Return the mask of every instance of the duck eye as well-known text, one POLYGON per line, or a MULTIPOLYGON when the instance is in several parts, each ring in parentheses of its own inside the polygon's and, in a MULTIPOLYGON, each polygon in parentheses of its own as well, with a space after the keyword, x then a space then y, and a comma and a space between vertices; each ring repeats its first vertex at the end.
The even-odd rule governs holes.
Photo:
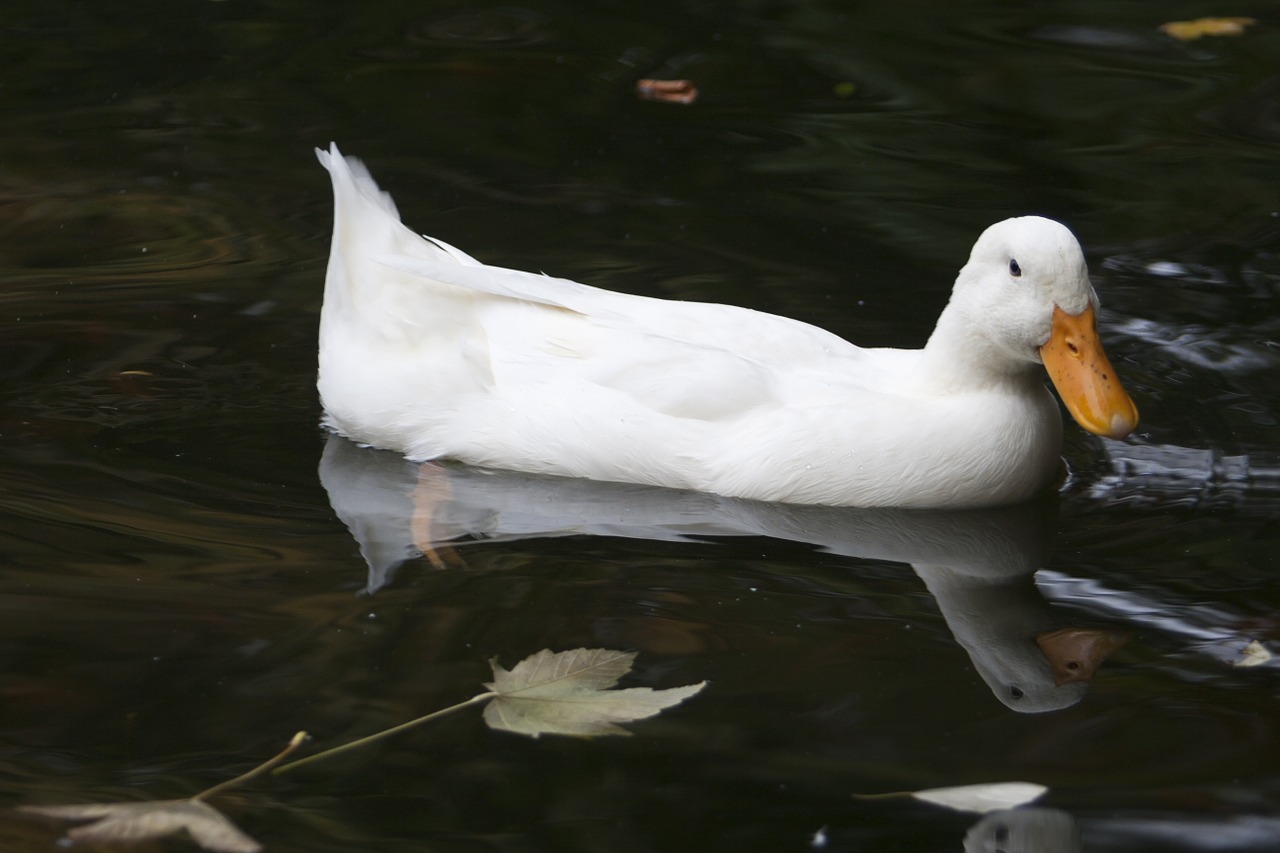
POLYGON ((1021 269, 1017 261, 1011 258, 1009 262, 1009 271, 1011 276, 1016 277, 1020 277, 1022 273, 1021 269))

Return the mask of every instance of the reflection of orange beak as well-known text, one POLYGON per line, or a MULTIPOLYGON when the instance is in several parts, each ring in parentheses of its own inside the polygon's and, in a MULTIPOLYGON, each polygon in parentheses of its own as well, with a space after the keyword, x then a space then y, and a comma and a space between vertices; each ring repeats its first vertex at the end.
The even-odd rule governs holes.
POLYGON ((1128 633, 1116 630, 1064 628, 1056 631, 1036 635, 1035 640, 1049 662, 1056 685, 1090 681, 1098 668, 1114 652, 1125 645, 1129 638, 1128 633))
POLYGON ((1138 413, 1135 405, 1121 384, 1103 349, 1097 334, 1094 311, 1091 305, 1074 317, 1055 305, 1050 340, 1040 348, 1041 357, 1052 381, 1073 418, 1084 428, 1092 433, 1117 439, 1128 435, 1138 424, 1138 413))

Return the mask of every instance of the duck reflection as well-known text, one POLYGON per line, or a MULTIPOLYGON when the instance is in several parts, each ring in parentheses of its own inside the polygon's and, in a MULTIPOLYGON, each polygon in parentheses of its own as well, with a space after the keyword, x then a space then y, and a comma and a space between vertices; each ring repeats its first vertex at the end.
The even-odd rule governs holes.
POLYGON ((1048 808, 1034 807, 1000 811, 987 815, 971 827, 964 839, 964 853, 1081 853, 1084 849, 1079 828, 1073 816, 1066 812, 1048 808))
POLYGON ((994 695, 1009 707, 1024 714, 1057 710, 1080 701, 1095 670, 1124 639, 1114 632, 1063 627, 1061 615, 1038 592, 1032 578, 1041 565, 1056 506, 1049 501, 1000 509, 963 512, 819 507, 755 502, 652 487, 482 470, 459 465, 409 462, 398 454, 362 448, 338 436, 330 436, 320 464, 320 477, 335 511, 358 542, 369 571, 366 593, 377 592, 403 562, 423 556, 439 567, 461 562, 449 544, 465 538, 495 541, 585 534, 671 541, 722 536, 762 536, 810 544, 840 555, 910 564, 927 586, 953 633, 994 695))

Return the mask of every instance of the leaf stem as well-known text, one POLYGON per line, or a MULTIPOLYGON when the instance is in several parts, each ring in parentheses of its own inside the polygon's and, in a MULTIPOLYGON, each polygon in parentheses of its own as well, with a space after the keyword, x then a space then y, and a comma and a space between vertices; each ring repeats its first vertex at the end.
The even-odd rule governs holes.
POLYGON ((499 694, 492 692, 485 692, 458 703, 395 726, 300 759, 273 770, 271 775, 279 775, 315 761, 333 756, 377 741, 404 731, 436 718, 449 714, 470 706, 488 701, 499 694))
POLYGON ((852 793, 851 797, 855 799, 869 801, 899 799, 912 797, 917 792, 909 791, 898 791, 894 792, 869 793, 852 793))
POLYGON ((203 801, 234 787, 241 785, 265 773, 277 765, 306 741, 310 736, 304 731, 300 731, 294 735, 288 744, 281 752, 249 771, 236 777, 213 786, 191 797, 191 801, 203 801))

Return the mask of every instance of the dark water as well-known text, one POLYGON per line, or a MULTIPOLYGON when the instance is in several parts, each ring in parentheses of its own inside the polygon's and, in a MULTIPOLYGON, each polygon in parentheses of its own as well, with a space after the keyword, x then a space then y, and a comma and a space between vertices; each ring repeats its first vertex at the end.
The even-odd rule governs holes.
MULTIPOLYGON (((705 693, 619 740, 527 740, 489 730, 465 713, 297 776, 257 783, 220 803, 270 850, 1089 850, 1266 850, 1280 837, 1278 666, 1233 667, 1250 641, 1278 648, 1280 461, 1276 438, 1280 268, 1280 37, 1267 19, 1240 37, 1174 43, 1156 25, 1209 11, 1192 3, 711 3, 337 4, 240 2, 99 4, 10 2, 3 20, 5 134, 0 135, 0 542, 0 805, 185 796, 250 767, 304 728, 327 746, 473 695, 496 654, 507 666, 546 646, 638 649, 634 684, 662 687, 709 679, 705 693), (922 344, 976 233, 1012 212, 1056 215, 1081 235, 1103 300, 1103 335, 1145 418, 1137 435, 1114 443, 1067 430, 1073 478, 1055 504, 969 515, 811 510, 412 465, 324 438, 314 391, 315 337, 331 209, 326 178, 310 149, 333 140, 368 162, 410 222, 486 260, 646 294, 733 302, 805 319, 870 345, 922 344), (1018 780, 1051 788, 1035 807, 981 819, 909 801, 854 800, 861 793, 1018 780), (1058 685, 1032 638, 1064 628, 1088 629, 1119 644, 1088 682, 1058 685), (690 77, 702 91, 693 107, 636 100, 637 77, 690 77), (464 537, 450 569, 416 556, 423 496, 436 506, 429 538, 464 537)), ((58 829, 4 813, 0 849, 52 850, 58 829)))

